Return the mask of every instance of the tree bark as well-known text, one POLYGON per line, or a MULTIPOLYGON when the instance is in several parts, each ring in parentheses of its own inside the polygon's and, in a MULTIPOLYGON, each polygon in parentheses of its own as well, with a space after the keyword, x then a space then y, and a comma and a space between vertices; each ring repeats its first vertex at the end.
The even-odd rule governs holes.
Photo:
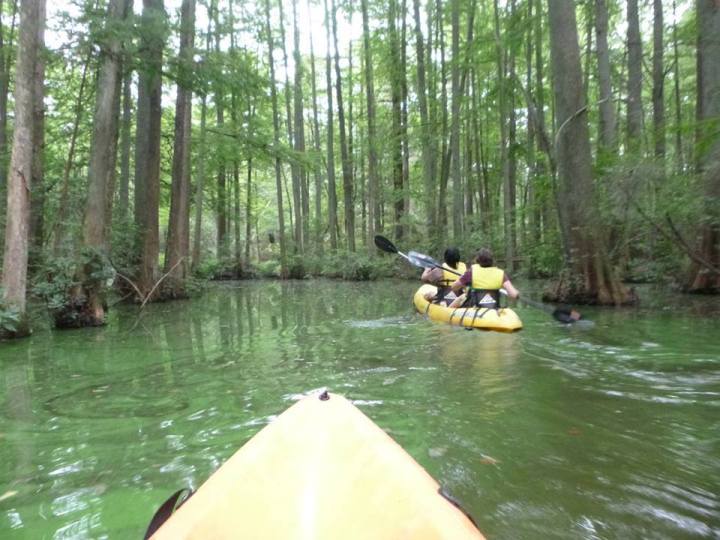
POLYGON ((44 0, 21 0, 20 15, 18 56, 15 78, 14 98, 15 104, 15 119, 7 191, 7 207, 2 282, 2 301, 3 307, 14 311, 19 315, 20 321, 14 332, 5 332, 6 337, 20 337, 28 335, 30 331, 26 313, 26 299, 30 201, 34 134, 33 109, 36 71, 35 67, 40 49, 43 45, 39 40, 40 32, 40 17, 44 7, 44 0))
POLYGON ((340 140, 343 180, 344 214, 345 212, 345 231, 347 239, 347 247, 348 251, 355 252, 355 235, 354 226, 355 220, 353 202, 353 186, 350 156, 348 150, 345 121, 345 113, 343 104, 342 81, 340 66, 337 30, 337 9, 335 4, 335 0, 332 0, 332 21, 334 44, 336 84, 336 96, 338 108, 339 135, 340 140))
POLYGON ((336 250, 338 246, 337 231, 338 227, 337 210, 336 178, 335 173, 334 140, 334 118, 331 51, 331 33, 330 16, 327 0, 324 0, 326 37, 326 84, 327 108, 327 165, 328 187, 328 212, 330 239, 331 249, 336 250))
MULTIPOLYGON (((206 172, 206 139, 207 131, 206 127, 207 119, 207 90, 203 88, 201 103, 200 134, 199 133, 198 156, 197 179, 195 190, 195 212, 194 235, 192 254, 192 264, 191 268, 193 271, 197 269, 201 261, 202 255, 202 233, 204 187, 206 172)), ((211 18, 211 12, 208 8, 207 18, 208 22, 207 27, 205 43, 205 58, 207 59, 210 53, 211 18)))
POLYGON ((461 99, 460 84, 460 60, 459 37, 460 33, 459 20, 460 11, 459 0, 452 0, 451 5, 452 53, 451 82, 452 118, 451 122, 450 151, 451 173, 453 185, 453 201, 452 205, 453 219, 453 238, 456 243, 460 241, 462 237, 462 194, 460 151, 460 103, 461 99))
MULTIPOLYGON (((673 41, 674 65, 673 69, 674 73, 675 129, 675 157, 676 169, 680 174, 684 169, 684 155, 682 141, 682 114, 680 88, 679 59, 678 48, 677 25, 674 21, 673 26, 673 41)), ((676 6, 675 1, 673 0, 673 18, 675 21, 676 6)))
MULTIPOLYGON (((293 10, 293 29, 295 77, 293 94, 294 98, 294 149, 300 155, 305 156, 306 148, 304 118, 304 104, 303 89, 304 71, 303 60, 300 52, 298 23, 297 16, 297 0, 293 0, 292 4, 293 10)), ((306 248, 305 244, 309 241, 309 195, 307 187, 308 171, 304 165, 298 164, 296 168, 296 173, 301 205, 300 220, 298 249, 300 253, 304 253, 306 248)))
MULTIPOLYGON (((697 71, 697 88, 698 140, 702 149, 698 154, 698 169, 704 180, 704 213, 698 231, 697 250, 701 257, 715 268, 720 267, 720 140, 717 136, 720 125, 720 4, 715 0, 698 0, 696 5, 698 26, 697 71)), ((686 290, 695 293, 720 293, 720 274, 693 262, 686 290)))
POLYGON ((663 35, 664 29, 662 0, 653 0, 654 15, 653 24, 653 87, 652 91, 653 113, 653 131, 654 149, 655 157, 664 163, 665 153, 665 119, 664 96, 664 81, 665 77, 664 68, 664 50, 663 35))
POLYGON ((615 147, 615 137, 616 129, 615 125, 614 106, 612 96, 611 72, 607 34, 608 34, 608 15, 607 0, 595 0, 595 17, 598 72, 599 102, 599 129, 598 138, 599 146, 602 151, 612 151, 615 147))
POLYGON ((400 68, 399 47, 399 42, 396 25, 397 13, 397 0, 390 0, 388 7, 388 31, 390 63, 393 67, 390 74, 392 123, 389 145, 390 146, 393 196, 394 222, 394 236, 399 239, 403 238, 403 229, 402 222, 405 211, 403 192, 403 171, 401 129, 401 91, 398 73, 400 68))
POLYGON ((195 25, 195 0, 183 0, 181 7, 180 42, 175 117, 170 211, 166 247, 164 272, 169 274, 164 284, 164 296, 177 297, 186 297, 185 284, 189 270, 190 190, 191 174, 191 154, 192 83, 195 25))
POLYGON ((274 162, 276 183, 276 198, 278 209, 278 232, 280 248, 281 277, 287 277, 287 267, 285 233, 282 186, 282 175, 280 157, 278 153, 280 142, 280 132, 277 93, 275 79, 274 54, 274 42, 270 18, 270 0, 264 0, 265 8, 266 23, 265 27, 268 41, 268 58, 270 70, 270 87, 272 104, 273 124, 273 139, 275 154, 274 162))
POLYGON ((118 197, 118 210, 116 215, 119 222, 123 224, 127 223, 129 203, 130 164, 131 156, 131 129, 133 102, 131 90, 132 76, 132 72, 128 70, 124 78, 122 96, 122 116, 120 132, 120 181, 118 197))
POLYGON ((376 141, 376 124, 374 74, 374 69, 371 49, 368 10, 368 0, 361 0, 361 6, 363 25, 363 42, 364 64, 366 106, 367 118, 368 171, 368 239, 367 243, 370 250, 374 250, 373 238, 380 231, 380 210, 378 198, 379 187, 377 150, 376 141))
MULTIPOLYGON (((321 168, 316 162, 313 166, 315 184, 314 187, 315 218, 314 223, 314 233, 315 249, 316 253, 321 254, 323 250, 322 217, 322 202, 323 180, 321 168)), ((321 155, 320 140, 320 134, 317 97, 316 68, 312 32, 310 32, 310 53, 311 81, 313 112, 313 146, 316 156, 316 160, 321 155)), ((310 10, 308 0, 308 11, 310 10)))
MULTIPOLYGON (((13 0, 9 40, 5 43, 4 29, 0 29, 0 195, 6 187, 7 175, 7 123, 8 101, 10 81, 10 75, 12 70, 13 50, 13 41, 15 32, 16 20, 18 9, 18 0, 13 0)), ((4 6, 0 1, 0 9, 4 6)))
MULTIPOLYGON (((220 154, 218 158, 217 171, 216 223, 217 258, 223 265, 228 255, 227 206, 228 201, 227 192, 227 173, 225 163, 225 157, 222 151, 224 145, 219 143, 220 154)), ((215 85, 214 97, 216 112, 216 125, 220 133, 224 130, 224 100, 225 88, 223 83, 220 79, 215 85)), ((215 53, 219 56, 221 50, 220 46, 221 34, 218 0, 213 0, 210 7, 214 20, 214 27, 215 53)))
POLYGON ((144 7, 141 22, 142 63, 139 72, 137 118, 135 183, 136 223, 139 234, 140 258, 137 285, 144 298, 152 289, 158 276, 160 169, 162 66, 162 56, 165 38, 166 16, 163 5, 163 0, 143 0, 144 7))
POLYGON ((425 208, 425 219, 428 235, 432 232, 435 226, 435 187, 432 157, 432 145, 428 109, 424 43, 420 23, 420 0, 413 0, 415 27, 417 82, 416 88, 420 118, 420 130, 423 171, 424 200, 425 208))
POLYGON ((639 151, 641 147, 642 125, 643 116, 642 109, 642 42, 640 33, 638 9, 638 0, 627 0, 627 15, 628 27, 627 31, 628 67, 627 125, 627 147, 632 152, 639 151))
POLYGON ((45 2, 40 2, 38 9, 38 30, 39 34, 38 39, 39 47, 35 64, 35 70, 33 94, 33 148, 31 189, 30 226, 29 230, 30 240, 28 265, 31 272, 35 272, 41 261, 44 236, 44 213, 46 188, 44 178, 45 117, 44 97, 45 93, 45 56, 44 37, 46 13, 45 2))
POLYGON ((560 186, 558 193, 560 216, 565 223, 570 260, 559 281, 547 297, 556 301, 571 301, 577 303, 624 304, 633 300, 632 296, 620 282, 611 268, 606 255, 597 208, 594 204, 594 191, 592 179, 590 141, 574 6, 573 0, 548 0, 553 81, 557 119, 556 149, 560 186))

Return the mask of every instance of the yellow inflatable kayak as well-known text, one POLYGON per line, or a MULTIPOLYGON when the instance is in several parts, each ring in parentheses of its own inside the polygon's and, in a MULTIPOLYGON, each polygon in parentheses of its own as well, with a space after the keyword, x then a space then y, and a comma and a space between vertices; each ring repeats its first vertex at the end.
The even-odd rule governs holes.
POLYGON ((480 539, 484 538, 470 519, 441 493, 438 483, 393 440, 350 402, 339 395, 324 393, 302 399, 273 421, 243 446, 155 531, 152 539, 314 539, 449 539, 480 539))
POLYGON ((428 302, 424 297, 428 293, 436 294, 437 289, 434 285, 424 284, 417 291, 414 296, 414 305, 421 314, 428 316, 431 320, 471 328, 504 332, 512 332, 522 329, 522 322, 517 314, 511 308, 502 308, 498 310, 483 308, 464 307, 458 308, 449 308, 445 306, 428 302))

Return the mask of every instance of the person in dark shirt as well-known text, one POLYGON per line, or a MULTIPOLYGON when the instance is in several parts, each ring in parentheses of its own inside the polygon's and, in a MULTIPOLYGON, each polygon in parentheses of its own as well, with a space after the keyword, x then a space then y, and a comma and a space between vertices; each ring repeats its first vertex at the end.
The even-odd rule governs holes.
POLYGON ((483 248, 478 251, 475 259, 476 263, 456 281, 452 285, 452 290, 457 294, 464 287, 468 287, 468 292, 458 297, 449 307, 469 306, 478 307, 485 307, 496 310, 499 306, 500 288, 504 289, 509 297, 515 299, 519 298, 520 293, 513 285, 506 273, 502 269, 495 267, 492 253, 488 248, 483 248))

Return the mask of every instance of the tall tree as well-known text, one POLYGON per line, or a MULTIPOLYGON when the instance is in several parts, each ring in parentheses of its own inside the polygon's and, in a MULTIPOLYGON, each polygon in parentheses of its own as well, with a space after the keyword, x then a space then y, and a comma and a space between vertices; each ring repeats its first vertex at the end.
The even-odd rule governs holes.
POLYGON ((44 234, 45 193, 46 189, 44 178, 45 124, 45 58, 44 37, 46 13, 45 1, 39 4, 38 43, 40 44, 35 65, 35 70, 33 96, 33 120, 35 124, 33 130, 33 147, 31 191, 29 265, 31 270, 39 263, 42 253, 44 234))
POLYGON ((698 157, 698 170, 704 181, 704 215, 698 230, 698 238, 697 257, 691 268, 688 288, 689 292, 720 293, 720 139, 717 135, 720 128, 720 4, 715 0, 697 0, 698 45, 697 50, 697 83, 698 157))
MULTIPOLYGON (((300 155, 304 155, 306 146, 305 139, 303 91, 304 70, 303 61, 300 51, 300 41, 297 16, 297 0, 293 0, 292 4, 293 10, 293 35, 294 49, 293 54, 294 58, 295 76, 293 93, 294 99, 294 150, 300 155)), ((296 228, 298 232, 298 248, 301 254, 305 249, 305 244, 309 236, 309 194, 307 188, 307 170, 301 163, 295 166, 299 193, 299 201, 301 205, 300 220, 296 228)))
MULTIPOLYGON (((196 270, 201 261, 202 253, 202 231, 204 196, 204 187, 206 172, 207 122, 207 99, 208 89, 206 85, 202 89, 200 123, 200 130, 198 148, 198 160, 195 191, 195 219, 193 236, 192 261, 191 269, 196 270)), ((204 56, 206 62, 210 54, 211 38, 212 4, 207 9, 207 27, 205 35, 205 52, 204 56)))
POLYGON ((368 159, 368 246, 372 246, 372 239, 380 230, 380 209, 378 197, 379 186, 377 149, 376 142, 376 124, 374 70, 370 39, 368 8, 368 0, 361 0, 361 8, 363 24, 363 50, 366 106, 368 159))
POLYGON ((638 0, 627 0, 627 59, 628 81, 627 110, 627 146, 630 151, 637 151, 641 148, 642 122, 643 118, 642 105, 642 43, 640 31, 638 7, 638 0))
MULTIPOLYGON (((677 23, 673 21, 673 65, 675 116, 675 124, 674 128, 675 134, 675 160, 677 171, 680 172, 684 170, 684 156, 682 140, 682 108, 681 104, 679 62, 677 27, 677 23)), ((673 19, 676 20, 676 2, 673 0, 673 19)))
MULTIPOLYGON (((18 8, 18 0, 13 0, 11 11, 11 21, 9 35, 5 35, 5 27, 0 22, 0 190, 5 188, 7 173, 7 127, 8 99, 11 74, 12 68, 13 54, 16 20, 18 8)), ((5 4, 0 0, 0 12, 5 4)))
MULTIPOLYGON (((431 127, 429 122, 425 59, 424 42, 421 29, 420 6, 419 0, 413 0, 413 5, 415 24, 416 62, 417 74, 416 78, 417 84, 416 90, 420 117, 420 132, 422 153, 425 218, 427 228, 430 232, 435 226, 435 205, 434 194, 435 188, 432 155, 431 127)), ((368 143, 372 145, 372 141, 368 143)))
MULTIPOLYGON (((219 260, 223 260, 227 257, 229 252, 227 222, 228 217, 227 208, 228 199, 227 194, 227 174, 222 144, 218 146, 221 154, 218 158, 217 171, 216 221, 217 256, 219 260)), ((223 80, 220 76, 215 82, 214 97, 216 113, 216 123, 218 131, 223 132, 225 121, 225 96, 226 88, 223 80)), ((221 27, 218 0, 212 0, 211 5, 211 12, 213 13, 214 27, 215 53, 218 61, 220 61, 222 31, 221 27)))
POLYGON ((341 155, 343 179, 343 190, 345 221, 345 231, 347 239, 347 247, 349 251, 355 252, 355 235, 354 226, 355 220, 353 202, 353 185, 351 163, 351 157, 348 152, 347 133, 345 123, 345 112, 343 104, 342 82, 338 41, 337 24, 337 9, 335 4, 335 0, 332 0, 332 26, 334 42, 336 85, 336 95, 338 111, 339 134, 341 151, 341 155))
POLYGON ((178 73, 175 115, 170 214, 169 219, 165 258, 165 272, 169 274, 166 291, 172 296, 185 296, 184 282, 188 275, 190 212, 190 185, 191 167, 190 162, 192 103, 192 81, 195 27, 195 0, 183 0, 181 7, 180 46, 178 58, 178 73))
POLYGON ((460 28, 459 24, 460 14, 460 0, 452 0, 451 5, 452 52, 451 83, 452 114, 451 127, 450 156, 453 185, 453 202, 452 206, 453 216, 453 237, 455 242, 460 242, 462 235, 462 189, 460 167, 460 104, 461 100, 460 79, 460 53, 459 42, 460 28))
POLYGON ((665 156, 665 118, 664 95, 664 81, 665 77, 664 66, 664 48, 663 37, 664 29, 662 0, 653 0, 653 11, 654 15, 653 22, 653 86, 652 93, 653 115, 653 130, 654 152, 656 157, 662 160, 665 156))
POLYGON ((44 11, 44 0, 21 0, 20 13, 18 58, 15 76, 14 98, 15 104, 15 119, 7 191, 7 207, 2 282, 2 303, 5 308, 15 311, 19 317, 19 323, 11 334, 15 337, 27 336, 30 332, 26 314, 26 301, 29 219, 33 153, 32 144, 34 137, 33 106, 34 102, 33 95, 36 84, 36 64, 39 52, 43 44, 39 40, 41 23, 41 15, 44 11))
POLYGON ((118 208, 116 216, 120 223, 126 223, 127 219, 129 204, 130 164, 131 158, 131 131, 133 100, 131 89, 132 79, 132 72, 127 69, 123 80, 122 101, 122 115, 120 131, 120 180, 118 198, 118 208))
POLYGON ((125 17, 128 2, 124 0, 112 0, 109 4, 105 35, 107 40, 100 43, 101 56, 98 76, 88 176, 88 193, 83 223, 83 245, 88 251, 81 267, 77 273, 80 285, 70 292, 74 299, 67 308, 55 314, 55 324, 59 327, 99 326, 105 323, 104 280, 95 277, 104 264, 108 249, 108 199, 111 195, 110 180, 116 168, 120 94, 122 41, 119 35, 119 26, 125 17))
MULTIPOLYGON (((320 165, 316 163, 313 167, 315 183, 315 192, 314 196, 315 210, 314 230, 315 244, 315 248, 318 253, 322 253, 323 247, 322 222, 322 201, 323 179, 320 165)), ((320 145, 320 127, 318 111, 316 68, 312 32, 310 32, 310 55, 311 81, 313 112, 313 148, 318 159, 321 154, 320 145)), ((310 11, 308 1, 308 12, 310 11)))
POLYGON ((137 280, 137 285, 144 298, 150 293, 158 277, 159 231, 160 166, 162 71, 162 57, 166 31, 166 15, 162 0, 143 0, 144 7, 140 24, 141 40, 141 63, 139 69, 138 98, 136 127, 135 206, 136 224, 139 236, 140 256, 137 280))
POLYGON ((569 258, 561 278, 549 295, 553 300, 569 300, 577 302, 608 304, 623 304, 632 300, 630 293, 621 283, 613 271, 607 258, 599 215, 594 204, 594 191, 592 178, 590 141, 575 14, 574 0, 548 0, 553 82, 557 118, 556 149, 560 185, 557 193, 563 236, 569 258))
POLYGON ((327 107, 327 166, 328 188, 328 212, 330 239, 331 249, 335 250, 338 246, 337 232, 338 228, 337 209, 337 201, 335 167, 334 136, 334 119, 332 74, 331 49, 331 36, 330 13, 328 7, 328 1, 324 0, 325 23, 326 33, 326 85, 327 107))
POLYGON ((390 77, 391 81, 392 125, 390 141, 394 217, 395 229, 394 233, 397 238, 402 239, 404 231, 402 223, 405 212, 405 205, 403 189, 402 127, 401 110, 401 77, 405 74, 400 72, 401 63, 400 56, 400 46, 396 23, 397 15, 397 0, 390 0, 388 8, 388 31, 390 62, 392 67, 390 77))
POLYGON ((599 126, 598 141, 600 148, 608 151, 614 149, 616 128, 615 124, 614 107, 612 96, 611 71, 608 43, 608 13, 607 0, 595 0, 595 17, 599 96, 599 126))
POLYGON ((268 43, 268 59, 270 71, 270 85, 272 105, 273 127, 273 141, 275 154, 274 159, 274 164, 276 184, 276 198, 278 209, 278 231, 280 250, 281 276, 287 277, 287 267, 285 233, 283 204, 282 183, 282 175, 279 151, 280 141, 280 132, 277 93, 275 81, 274 52, 274 41, 271 24, 270 13, 270 0, 264 0, 265 8, 266 23, 265 27, 268 43))

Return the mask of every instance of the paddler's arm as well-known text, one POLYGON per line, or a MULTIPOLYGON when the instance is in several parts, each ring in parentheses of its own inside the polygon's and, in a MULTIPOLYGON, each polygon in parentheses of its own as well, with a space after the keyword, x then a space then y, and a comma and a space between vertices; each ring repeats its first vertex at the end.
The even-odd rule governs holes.
POLYGON ((435 268, 428 268, 424 270, 424 271, 421 277, 421 282, 428 283, 432 284, 436 283, 442 279, 442 270, 435 268))
POLYGON ((459 296, 460 292, 471 282, 471 272, 472 271, 468 270, 457 280, 451 285, 451 288, 454 293, 459 296))
POLYGON ((520 294, 519 292, 513 285, 509 279, 506 279, 503 283, 503 287, 507 293, 508 297, 515 299, 519 298, 520 294))

